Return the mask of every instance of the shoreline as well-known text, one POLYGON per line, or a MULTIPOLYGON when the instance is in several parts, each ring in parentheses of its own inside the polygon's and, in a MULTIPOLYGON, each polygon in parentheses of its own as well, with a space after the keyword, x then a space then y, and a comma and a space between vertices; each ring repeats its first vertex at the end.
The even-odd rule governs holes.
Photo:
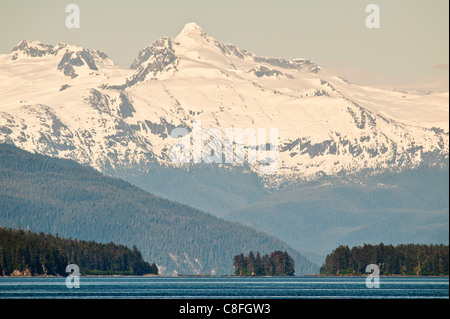
MULTIPOLYGON (((423 278, 430 277, 428 278, 437 277, 449 277, 449 275, 400 275, 394 274, 392 275, 379 275, 379 277, 389 278, 390 277, 400 277, 423 278)), ((344 275, 328 274, 310 275, 305 275, 305 277, 367 277, 371 275, 372 274, 366 273, 368 274, 352 275, 344 275)))
MULTIPOLYGON (((328 277, 367 277, 371 274, 353 275, 324 275, 316 274, 297 276, 244 276, 224 275, 220 276, 204 275, 163 275, 148 274, 146 275, 80 275, 80 277, 154 277, 177 278, 183 277, 210 278, 287 278, 328 277)), ((380 275, 379 277, 387 278, 392 277, 392 278, 396 277, 421 278, 449 278, 449 275, 431 275, 427 276, 423 275, 419 276, 415 275, 380 275)), ((61 278, 65 278, 68 276, 52 275, 15 275, 13 276, 0 276, 0 278, 61 278)))
MULTIPOLYGON (((51 275, 19 275, 1 276, 0 274, 0 278, 47 278, 45 277, 52 278, 65 278, 69 276, 51 275)), ((167 277, 159 274, 157 275, 153 274, 139 275, 84 275, 80 274, 80 277, 167 277)), ((171 276, 166 276, 169 277, 171 276)))

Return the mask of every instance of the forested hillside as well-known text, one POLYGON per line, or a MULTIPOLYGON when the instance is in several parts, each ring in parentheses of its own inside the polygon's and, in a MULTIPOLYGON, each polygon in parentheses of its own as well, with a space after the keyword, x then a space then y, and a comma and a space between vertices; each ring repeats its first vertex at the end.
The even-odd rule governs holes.
POLYGON ((135 246, 131 249, 122 245, 116 245, 112 243, 102 244, 91 241, 82 241, 71 239, 66 239, 42 233, 36 233, 19 229, 0 228, 0 275, 4 276, 15 275, 54 275, 67 276, 66 269, 67 264, 76 264, 80 269, 81 275, 95 274, 100 275, 133 275, 158 274, 157 266, 144 261, 141 254, 135 246))
POLYGON ((379 266, 381 274, 386 275, 449 275, 449 245, 429 245, 407 244, 394 246, 381 244, 377 245, 366 245, 350 248, 347 246, 340 246, 327 256, 324 264, 321 268, 321 274, 359 275, 364 274, 368 264, 375 264, 379 266))
POLYGON ((243 251, 259 251, 264 254, 276 250, 287 251, 295 260, 298 275, 318 273, 319 268, 281 241, 249 227, 223 220, 190 207, 173 202, 150 194, 121 180, 104 176, 93 169, 81 166, 73 161, 53 158, 29 153, 10 145, 2 144, 0 148, 0 226, 17 228, 19 225, 36 232, 45 232, 85 240, 93 240, 104 243, 112 242, 129 246, 136 245, 145 259, 156 263, 163 274, 171 274, 175 272, 187 274, 233 274, 232 264, 233 256, 243 251))

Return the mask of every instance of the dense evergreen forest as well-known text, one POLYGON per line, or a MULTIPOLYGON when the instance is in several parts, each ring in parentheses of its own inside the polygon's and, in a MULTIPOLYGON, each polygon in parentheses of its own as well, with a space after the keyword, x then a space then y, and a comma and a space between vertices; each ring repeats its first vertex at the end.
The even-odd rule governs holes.
POLYGON ((25 274, 34 276, 41 275, 55 275, 68 276, 65 271, 68 264, 76 264, 80 269, 81 275, 133 275, 158 274, 158 268, 154 263, 151 265, 143 260, 142 256, 135 246, 131 249, 123 245, 117 245, 112 243, 102 244, 91 241, 82 241, 71 239, 66 239, 42 233, 36 233, 19 229, 0 228, 0 275, 4 276, 25 274))
POLYGON ((370 264, 375 264, 379 266, 381 275, 449 275, 449 245, 434 245, 406 244, 394 246, 381 244, 375 245, 364 244, 361 248, 360 246, 351 248, 347 246, 340 246, 327 256, 324 264, 321 268, 321 274, 348 275, 358 275, 365 274, 366 267, 370 264))
POLYGON ((105 243, 112 242, 129 246, 135 245, 142 253, 143 258, 157 264, 161 274, 172 274, 176 271, 181 274, 204 274, 227 275, 234 273, 231 262, 234 255, 243 251, 258 250, 265 254, 275 250, 286 250, 296 260, 297 274, 313 274, 319 272, 319 268, 280 240, 246 226, 223 220, 185 205, 179 204, 148 193, 141 189, 119 179, 108 177, 91 168, 82 166, 71 160, 64 160, 27 152, 12 145, 0 144, 0 226, 14 228, 21 226, 35 232, 42 232, 89 241, 105 243))
POLYGON ((275 251, 268 255, 261 256, 259 250, 255 255, 253 251, 250 251, 247 257, 242 254, 243 253, 234 256, 234 261, 233 265, 235 270, 234 274, 237 276, 294 276, 295 272, 295 263, 291 256, 287 252, 275 251))

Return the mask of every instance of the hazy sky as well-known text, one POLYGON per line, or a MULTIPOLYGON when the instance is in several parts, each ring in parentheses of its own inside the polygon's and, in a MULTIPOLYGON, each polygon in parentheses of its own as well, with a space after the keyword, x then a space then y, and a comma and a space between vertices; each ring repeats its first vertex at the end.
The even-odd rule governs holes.
POLYGON ((0 0, 0 53, 9 53, 15 45, 23 39, 38 40, 48 44, 63 42, 103 51, 120 66, 128 67, 140 49, 164 35, 174 37, 180 32, 185 23, 194 22, 202 26, 209 35, 223 42, 231 43, 260 55, 284 58, 307 58, 353 82, 377 86, 404 88, 408 87, 448 89, 449 64, 449 0, 321 0, 229 0, 225 1, 205 0, 177 0, 155 1, 133 0, 122 1, 102 0, 52 0, 0 0), (66 16, 65 7, 72 3, 79 5, 81 21, 80 29, 68 29, 65 25, 66 16), (365 7, 372 2, 380 7, 380 29, 368 29, 365 25, 366 16, 365 7))

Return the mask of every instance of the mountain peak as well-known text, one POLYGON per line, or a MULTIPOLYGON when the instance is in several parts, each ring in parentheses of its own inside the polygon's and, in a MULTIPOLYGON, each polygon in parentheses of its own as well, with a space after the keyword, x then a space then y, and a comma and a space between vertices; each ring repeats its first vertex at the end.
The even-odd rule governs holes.
POLYGON ((13 51, 15 51, 23 49, 29 47, 35 47, 33 48, 41 47, 45 47, 46 45, 39 41, 35 41, 27 40, 24 39, 13 48, 13 51))
POLYGON ((44 44, 43 43, 39 41, 23 40, 15 46, 12 51, 12 52, 17 51, 25 51, 26 49, 30 49, 41 50, 46 49, 53 48, 53 46, 44 44))
POLYGON ((16 60, 20 54, 31 57, 42 57, 46 55, 56 55, 57 52, 54 50, 54 46, 45 44, 39 41, 23 40, 13 48, 12 53, 14 53, 12 60, 16 60))
POLYGON ((203 28, 194 22, 190 22, 185 25, 182 30, 177 37, 178 38, 184 36, 195 35, 199 35, 204 36, 205 34, 205 32, 203 28))

